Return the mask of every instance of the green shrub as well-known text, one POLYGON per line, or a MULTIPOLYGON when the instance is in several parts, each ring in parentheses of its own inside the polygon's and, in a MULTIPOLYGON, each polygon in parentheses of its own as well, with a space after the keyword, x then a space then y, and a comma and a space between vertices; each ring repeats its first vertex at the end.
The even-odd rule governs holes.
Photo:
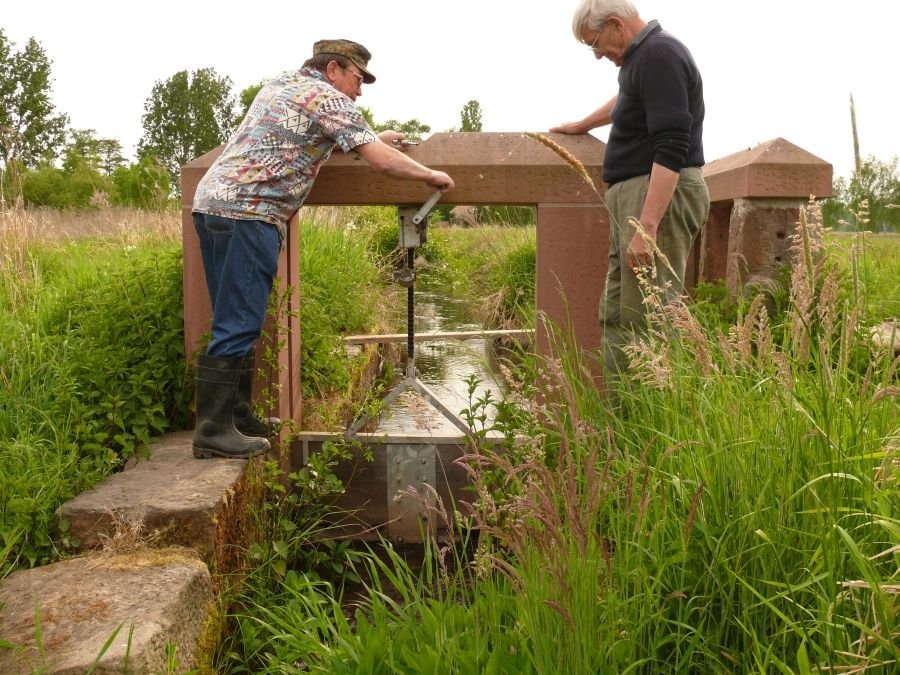
MULTIPOLYGON (((398 267, 405 265, 407 252, 399 246, 399 221, 396 207, 365 207, 360 210, 354 221, 367 239, 369 249, 378 261, 398 267)), ((446 271, 446 237, 442 236, 442 228, 429 227, 425 244, 416 251, 416 257, 426 260, 428 264, 428 270, 420 270, 423 274, 435 277, 442 271, 446 271)))
POLYGON ((56 208, 87 207, 91 205, 92 196, 97 192, 110 193, 113 187, 111 181, 100 173, 85 167, 79 168, 69 173, 51 166, 45 166, 34 171, 28 172, 23 176, 23 197, 27 204, 38 206, 48 206, 56 208))
POLYGON ((112 180, 115 186, 114 203, 145 209, 151 209, 160 210, 166 206, 171 192, 171 181, 166 169, 157 164, 150 158, 143 158, 139 162, 128 167, 120 167, 113 173, 112 180))
POLYGON ((67 533, 54 531, 54 513, 61 503, 98 482, 165 431, 187 427, 189 393, 185 380, 182 308, 182 271, 180 247, 143 244, 128 251, 82 240, 60 248, 36 243, 29 253, 30 276, 12 308, 15 318, 7 322, 0 340, 0 454, 0 577, 15 566, 43 564, 58 555, 57 544, 67 544, 67 533))
POLYGON ((399 238, 398 213, 396 207, 384 206, 368 206, 355 209, 353 216, 353 223, 357 230, 364 233, 370 250, 377 259, 386 261, 394 259, 398 255, 399 238))
POLYGON ((499 259, 491 277, 493 284, 498 290, 497 324, 504 325, 533 326, 535 321, 536 297, 535 275, 536 267, 536 241, 531 237, 506 250, 506 255, 499 259))
POLYGON ((367 248, 367 240, 343 229, 323 227, 312 221, 304 221, 301 225, 301 323, 302 331, 301 384, 304 396, 320 395, 324 392, 345 389, 350 381, 346 355, 343 348, 342 334, 366 331, 372 323, 374 312, 372 298, 378 296, 380 273, 367 248))
POLYGON ((80 388, 77 408, 73 405, 76 437, 82 451, 99 452, 113 450, 119 458, 128 458, 137 447, 149 444, 151 439, 172 428, 173 420, 183 429, 187 421, 187 399, 183 337, 181 252, 173 249, 166 251, 135 249, 112 261, 101 279, 63 298, 55 328, 51 319, 48 333, 58 333, 59 339, 78 341, 79 357, 72 371, 80 388))
POLYGON ((473 309, 487 327, 534 326, 536 250, 535 227, 491 226, 432 228, 427 246, 423 250, 428 263, 421 276, 424 284, 456 297, 468 297, 474 300, 473 309))

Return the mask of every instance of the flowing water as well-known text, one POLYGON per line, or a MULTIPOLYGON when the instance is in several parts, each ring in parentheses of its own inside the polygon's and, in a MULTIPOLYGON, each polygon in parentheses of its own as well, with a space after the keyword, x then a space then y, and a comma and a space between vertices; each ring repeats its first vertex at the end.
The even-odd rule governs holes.
MULTIPOLYGON (((470 406, 467 378, 475 377, 478 382, 471 401, 484 397, 489 390, 494 401, 503 398, 506 388, 496 362, 496 356, 489 340, 484 338, 463 340, 442 340, 415 343, 415 361, 417 377, 442 403, 465 422, 459 412, 470 406)), ((414 391, 405 391, 386 410, 375 431, 384 433, 429 432, 435 435, 458 435, 461 431, 429 402, 414 391)), ((415 335, 422 335, 441 332, 482 330, 483 326, 473 320, 467 309, 467 301, 449 298, 435 291, 417 290, 415 294, 415 335)), ((406 333, 406 289, 400 288, 401 297, 402 318, 398 317, 398 324, 403 326, 401 332, 406 333)), ((403 358, 398 368, 398 379, 406 374, 406 342, 401 347, 403 358)), ((489 420, 494 411, 491 405, 486 411, 489 420)))

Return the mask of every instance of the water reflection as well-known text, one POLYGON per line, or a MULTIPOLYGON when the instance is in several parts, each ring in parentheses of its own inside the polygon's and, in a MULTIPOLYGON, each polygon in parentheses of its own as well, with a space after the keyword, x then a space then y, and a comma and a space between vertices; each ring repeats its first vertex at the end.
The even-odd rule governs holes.
MULTIPOLYGON (((466 340, 444 340, 415 343, 415 360, 418 379, 429 388, 444 405, 457 414, 469 405, 469 399, 467 379, 474 375, 479 382, 472 399, 482 398, 489 390, 494 400, 502 398, 506 390, 496 364, 496 356, 489 340, 479 338, 466 340)), ((459 435, 457 427, 417 393, 408 390, 390 405, 377 426, 376 432, 395 433, 414 431, 426 431, 436 435, 459 435)), ((415 335, 453 331, 480 331, 484 327, 471 319, 464 300, 451 299, 432 291, 415 291, 415 335)), ((397 325, 406 326, 406 307, 405 288, 402 292, 402 316, 398 316, 397 325)), ((401 374, 406 372, 406 343, 402 344, 403 359, 398 369, 401 374)), ((495 410, 490 408, 485 411, 490 419, 495 410)))

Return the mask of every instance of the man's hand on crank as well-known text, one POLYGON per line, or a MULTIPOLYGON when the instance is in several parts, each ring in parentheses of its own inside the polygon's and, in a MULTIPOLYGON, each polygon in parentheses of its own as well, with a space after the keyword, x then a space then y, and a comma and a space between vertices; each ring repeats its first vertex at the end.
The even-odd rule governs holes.
POLYGON ((424 182, 430 186, 436 188, 442 192, 446 192, 452 189, 455 185, 453 180, 447 173, 440 171, 434 171, 429 179, 424 182))
MULTIPOLYGON (((406 135, 402 132, 391 130, 385 130, 378 134, 379 140, 393 148, 401 151, 405 151, 408 145, 417 144, 417 141, 405 141, 406 135)), ((440 171, 432 171, 430 175, 424 182, 430 186, 445 192, 452 189, 455 185, 454 181, 447 173, 440 171)))
POLYGON ((399 149, 404 149, 405 147, 402 142, 405 138, 405 133, 392 130, 386 130, 377 134, 379 139, 384 143, 399 149))

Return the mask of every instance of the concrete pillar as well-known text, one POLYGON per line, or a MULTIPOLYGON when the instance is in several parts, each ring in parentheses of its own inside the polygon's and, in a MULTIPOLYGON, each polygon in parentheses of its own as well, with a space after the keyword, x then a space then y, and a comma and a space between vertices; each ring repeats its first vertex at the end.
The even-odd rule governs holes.
POLYGON ((698 248, 700 280, 725 280, 731 292, 738 292, 743 285, 758 278, 773 277, 781 266, 790 263, 787 258, 788 238, 795 230, 800 208, 807 203, 810 197, 828 198, 832 191, 832 166, 781 137, 772 140, 714 161, 704 167, 704 175, 710 190, 711 211, 698 248))
POLYGON ((789 237, 796 232, 800 209, 807 202, 795 199, 735 199, 730 215, 727 265, 725 277, 726 284, 733 293, 740 293, 745 285, 763 279, 775 279, 781 269, 791 262, 789 258, 789 237))
POLYGON ((703 228, 694 249, 695 258, 698 260, 696 276, 688 286, 693 287, 700 281, 721 280, 725 279, 727 270, 730 220, 733 203, 731 199, 712 203, 708 219, 703 228))
MULTIPOLYGON (((537 217, 536 305, 539 311, 559 330, 579 348, 588 361, 593 373, 599 377, 602 370, 602 356, 600 352, 601 330, 599 320, 599 304, 602 297, 608 266, 609 222, 607 210, 600 205, 538 205, 537 217)), ((553 353, 547 328, 538 316, 537 326, 537 352, 544 355, 553 353)))

